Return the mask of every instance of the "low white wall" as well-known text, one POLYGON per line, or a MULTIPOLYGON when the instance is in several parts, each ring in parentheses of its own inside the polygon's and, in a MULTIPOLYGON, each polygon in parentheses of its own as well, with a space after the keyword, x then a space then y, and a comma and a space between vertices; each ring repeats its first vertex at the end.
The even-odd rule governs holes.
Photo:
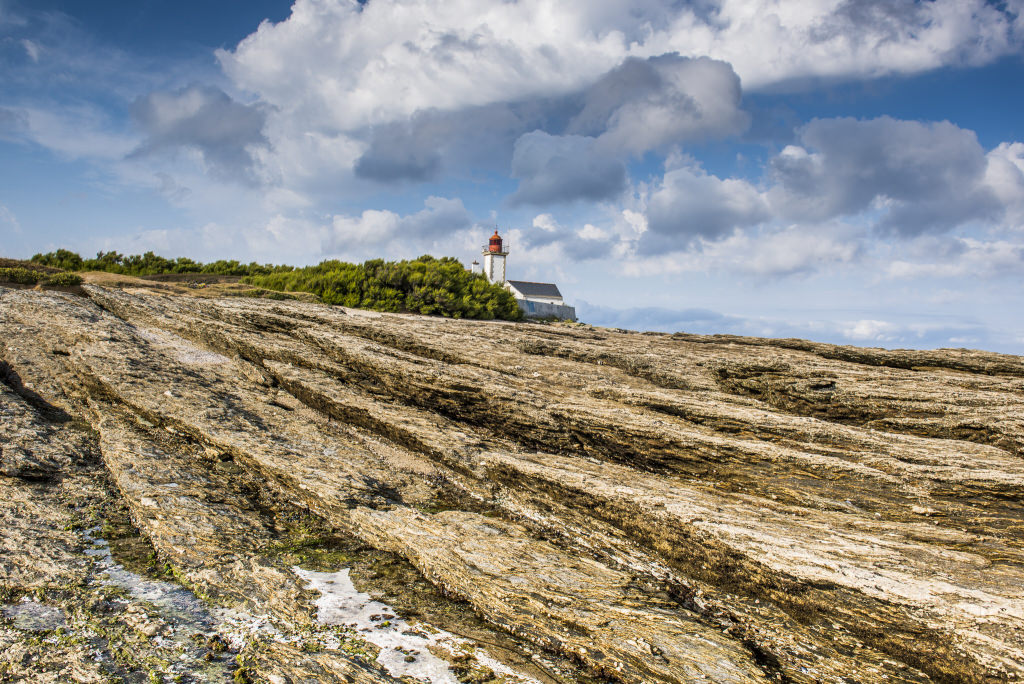
POLYGON ((576 321, 576 316, 574 307, 562 304, 556 304, 520 299, 516 299, 519 307, 527 318, 546 318, 553 317, 563 320, 567 320, 576 321))

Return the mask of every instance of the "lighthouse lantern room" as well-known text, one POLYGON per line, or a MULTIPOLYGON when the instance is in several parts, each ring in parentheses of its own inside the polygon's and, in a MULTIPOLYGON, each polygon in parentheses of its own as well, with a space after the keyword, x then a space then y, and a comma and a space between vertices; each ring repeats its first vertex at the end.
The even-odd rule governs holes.
POLYGON ((494 235, 490 237, 488 245, 484 248, 483 255, 483 272, 490 283, 504 284, 506 279, 506 258, 508 254, 504 247, 502 238, 499 235, 496 229, 494 235))

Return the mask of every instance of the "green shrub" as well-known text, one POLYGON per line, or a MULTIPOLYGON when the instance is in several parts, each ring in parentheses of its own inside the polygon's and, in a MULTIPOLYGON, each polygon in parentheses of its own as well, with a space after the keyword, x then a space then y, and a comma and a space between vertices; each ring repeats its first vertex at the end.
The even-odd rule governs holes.
POLYGON ((264 288, 286 292, 302 291, 316 294, 324 303, 391 312, 408 312, 457 318, 520 320, 522 314, 512 295, 499 285, 489 283, 483 275, 469 273, 459 261, 451 257, 437 258, 427 255, 414 260, 391 262, 376 259, 354 264, 332 260, 308 267, 244 278, 245 282, 264 288))
POLYGON ((220 260, 206 264, 184 257, 170 259, 157 255, 151 251, 143 254, 126 256, 114 251, 97 253, 96 258, 84 259, 79 255, 66 249, 59 249, 54 252, 33 255, 31 261, 40 265, 49 266, 71 271, 102 271, 133 276, 190 273, 236 276, 264 275, 276 272, 293 270, 291 266, 252 263, 243 264, 235 260, 220 260))
POLYGON ((74 273, 62 272, 47 276, 42 280, 43 284, 48 285, 64 287, 70 287, 82 284, 82 277, 74 273))
POLYGON ((0 268, 0 281, 5 282, 27 285, 33 285, 37 283, 46 276, 43 273, 19 267, 14 268, 0 268))
POLYGON ((66 287, 82 284, 82 277, 76 274, 64 272, 50 274, 19 267, 13 268, 0 268, 0 282, 15 283, 25 285, 34 285, 40 283, 47 285, 66 287))
POLYGON ((51 252, 46 254, 36 254, 30 259, 34 263, 69 271, 73 271, 82 270, 83 260, 78 254, 65 249, 59 249, 55 252, 51 252))

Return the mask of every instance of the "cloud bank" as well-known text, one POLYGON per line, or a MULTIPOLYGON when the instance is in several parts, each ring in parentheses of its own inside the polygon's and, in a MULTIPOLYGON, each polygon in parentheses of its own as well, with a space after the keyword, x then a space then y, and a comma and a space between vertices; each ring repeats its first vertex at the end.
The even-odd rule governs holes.
MULTIPOLYGON (((26 159, 39 152, 86 170, 60 202, 94 193, 105 207, 120 195, 161 199, 157 219, 125 218, 119 234, 89 239, 123 251, 128 244, 200 255, 241 249, 260 260, 415 256, 424 252, 473 256, 487 226, 500 224, 532 276, 600 292, 612 278, 641 294, 667 291, 693 274, 716 280, 724 290, 760 293, 768 284, 790 283, 792 297, 807 298, 808 283, 842 282, 849 291, 878 287, 956 292, 967 284, 984 296, 1024 273, 1024 143, 923 109, 895 116, 833 116, 840 106, 795 109, 838 82, 868 84, 879 77, 910 78, 946 67, 968 69, 1022 54, 1023 0, 806 0, 609 1, 499 0, 296 0, 286 21, 265 22, 233 48, 216 51, 216 70, 177 61, 158 73, 133 55, 98 42, 67 16, 17 8, 0 19, 0 85, 9 96, 0 108, 0 144, 26 159), (763 101, 781 102, 781 114, 757 107, 763 101)), ((843 322, 846 338, 895 334, 884 316, 863 315, 843 322)), ((0 195, 29 233, 34 212, 0 195)))

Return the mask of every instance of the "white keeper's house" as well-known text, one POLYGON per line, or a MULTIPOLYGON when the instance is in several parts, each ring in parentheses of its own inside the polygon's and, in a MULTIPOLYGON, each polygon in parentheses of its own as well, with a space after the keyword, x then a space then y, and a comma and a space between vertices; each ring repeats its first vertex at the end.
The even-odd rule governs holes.
MULTIPOLYGON (((501 284, 512 293, 525 316, 529 318, 555 318, 563 320, 576 320, 574 307, 566 305, 556 284, 511 280, 506 280, 506 259, 508 252, 496 229, 494 234, 483 248, 483 273, 489 282, 501 284)), ((471 269, 475 273, 481 272, 480 263, 474 260, 471 269)))

